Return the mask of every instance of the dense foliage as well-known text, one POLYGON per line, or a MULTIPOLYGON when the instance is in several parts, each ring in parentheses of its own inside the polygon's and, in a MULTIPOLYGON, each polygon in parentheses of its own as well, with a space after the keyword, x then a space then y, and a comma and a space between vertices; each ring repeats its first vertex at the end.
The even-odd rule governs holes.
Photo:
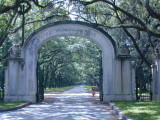
POLYGON ((97 45, 88 40, 84 38, 76 37, 60 37, 47 42, 47 43, 43 45, 39 51, 38 58, 41 71, 40 74, 42 75, 40 79, 43 79, 44 84, 44 88, 61 87, 72 85, 84 84, 93 85, 98 85, 100 78, 101 56, 101 52, 97 45))

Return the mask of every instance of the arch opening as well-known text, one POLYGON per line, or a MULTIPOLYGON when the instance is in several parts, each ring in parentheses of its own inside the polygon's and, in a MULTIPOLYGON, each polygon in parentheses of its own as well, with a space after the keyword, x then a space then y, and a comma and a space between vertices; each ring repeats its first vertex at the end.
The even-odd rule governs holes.
POLYGON ((92 42, 92 41, 85 38, 72 36, 68 36, 66 37, 60 37, 52 39, 44 43, 38 51, 37 60, 38 60, 37 69, 38 74, 37 75, 38 84, 37 85, 37 101, 43 101, 41 100, 47 101, 48 95, 46 92, 56 88, 72 86, 79 85, 95 86, 99 88, 99 91, 95 92, 97 97, 98 95, 101 101, 103 96, 99 96, 99 92, 100 93, 102 93, 102 79, 101 66, 102 68, 101 61, 101 50, 98 45, 92 42))

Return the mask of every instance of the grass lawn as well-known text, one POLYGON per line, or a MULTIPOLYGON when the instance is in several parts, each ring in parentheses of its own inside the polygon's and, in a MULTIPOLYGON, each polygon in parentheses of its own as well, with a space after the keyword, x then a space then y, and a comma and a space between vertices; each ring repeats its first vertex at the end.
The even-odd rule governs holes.
POLYGON ((14 102, 8 103, 10 102, 3 103, 5 102, 0 102, 0 109, 10 108, 26 103, 24 102, 14 102))
POLYGON ((84 87, 88 89, 86 90, 92 91, 92 87, 97 87, 95 86, 86 86, 84 87))
POLYGON ((45 92, 59 92, 68 90, 74 88, 76 86, 68 86, 66 87, 54 88, 48 88, 43 91, 45 92))
POLYGON ((154 101, 138 102, 139 101, 131 102, 126 101, 122 102, 113 102, 114 104, 122 110, 125 115, 126 113, 126 115, 134 120, 160 120, 160 101, 154 101))

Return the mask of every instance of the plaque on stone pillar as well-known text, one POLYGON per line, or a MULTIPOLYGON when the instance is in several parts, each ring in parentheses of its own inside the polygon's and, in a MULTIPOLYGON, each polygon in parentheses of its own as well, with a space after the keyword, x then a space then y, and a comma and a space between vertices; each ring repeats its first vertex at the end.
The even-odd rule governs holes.
POLYGON ((117 57, 122 59, 127 58, 131 58, 130 51, 127 45, 125 44, 123 44, 120 48, 119 53, 117 57))

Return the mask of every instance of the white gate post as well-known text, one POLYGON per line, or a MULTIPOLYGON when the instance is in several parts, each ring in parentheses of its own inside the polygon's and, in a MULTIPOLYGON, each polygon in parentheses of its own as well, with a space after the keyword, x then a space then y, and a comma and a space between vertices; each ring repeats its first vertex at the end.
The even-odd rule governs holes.
POLYGON ((118 89, 120 97, 116 100, 134 100, 136 99, 135 90, 135 70, 131 64, 131 56, 129 55, 119 55, 118 58, 120 66, 120 70, 119 73, 120 71, 119 81, 120 79, 119 84, 119 91, 118 89))
POLYGON ((21 73, 23 68, 23 64, 24 64, 23 60, 20 55, 20 46, 15 45, 15 46, 12 47, 12 51, 8 59, 8 66, 5 70, 5 87, 6 85, 5 90, 4 101, 7 102, 11 102, 22 101, 21 96, 22 94, 20 93, 25 92, 21 89, 23 86, 23 82, 22 84, 23 80, 20 78, 22 78, 22 74, 21 73))
POLYGON ((152 80, 153 80, 152 84, 152 88, 153 98, 151 99, 156 100, 160 100, 160 55, 157 55, 155 60, 155 64, 154 64, 150 67, 152 67, 152 80))

